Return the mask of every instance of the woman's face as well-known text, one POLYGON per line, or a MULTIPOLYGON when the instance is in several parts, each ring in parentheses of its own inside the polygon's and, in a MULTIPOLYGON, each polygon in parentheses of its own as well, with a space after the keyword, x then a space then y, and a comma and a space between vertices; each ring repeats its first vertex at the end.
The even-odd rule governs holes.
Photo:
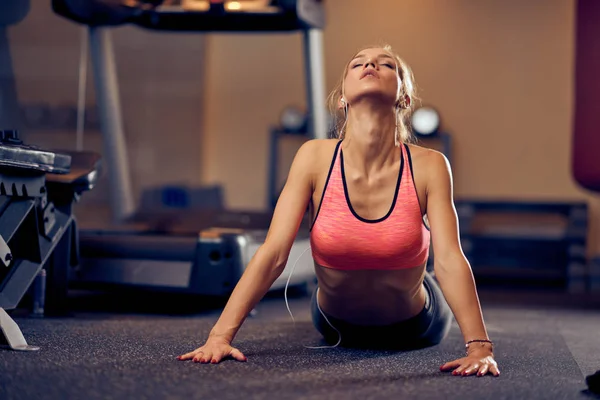
POLYGON ((344 82, 343 94, 346 102, 352 104, 357 101, 368 98, 377 99, 381 102, 395 104, 398 99, 398 92, 400 81, 398 76, 396 62, 392 55, 380 48, 372 48, 363 50, 356 55, 349 63, 344 82))

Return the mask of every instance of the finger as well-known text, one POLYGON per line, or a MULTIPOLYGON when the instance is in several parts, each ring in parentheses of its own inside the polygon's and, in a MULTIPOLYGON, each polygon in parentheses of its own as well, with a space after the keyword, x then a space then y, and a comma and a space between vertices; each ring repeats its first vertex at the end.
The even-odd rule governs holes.
POLYGON ((453 371, 452 374, 455 375, 462 375, 464 371, 468 368, 470 364, 466 363, 465 364, 460 366, 453 371))
POLYGON ((214 353, 211 358, 210 361, 211 364, 217 364, 226 358, 229 354, 230 353, 226 350, 220 349, 219 351, 214 353))
POLYGON ((235 348, 234 347, 230 354, 231 356, 232 357, 238 361, 244 362, 248 360, 247 359, 243 353, 239 350, 235 348))
POLYGON ((466 376, 476 373, 479 368, 479 366, 478 364, 474 364, 464 370, 463 375, 467 375, 466 376))
POLYGON ((207 363, 212 359, 212 351, 200 351, 202 352, 198 352, 198 353, 193 359, 194 362, 207 363))
POLYGON ((483 364, 485 365, 482 365, 478 372, 477 376, 483 376, 487 374, 489 369, 489 365, 487 364, 483 364))
POLYGON ((198 352, 202 352, 198 350, 194 350, 194 351, 178 356, 178 359, 181 360, 187 360, 192 359, 198 352))
POLYGON ((444 371, 448 371, 457 367, 461 365, 461 360, 456 360, 443 364, 440 368, 440 370, 444 371))
POLYGON ((490 372, 495 376, 499 376, 500 374, 500 372, 497 366, 498 365, 493 365, 491 366, 490 367, 490 372))

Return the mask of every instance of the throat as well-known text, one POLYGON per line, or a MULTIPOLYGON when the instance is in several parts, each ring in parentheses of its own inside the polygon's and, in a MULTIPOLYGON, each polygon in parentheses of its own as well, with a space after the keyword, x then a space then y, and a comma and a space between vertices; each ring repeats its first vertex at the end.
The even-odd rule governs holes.
POLYGON ((353 159, 364 161, 366 163, 383 165, 395 151, 396 117, 394 110, 380 107, 376 107, 370 102, 358 102, 358 104, 353 105, 348 117, 347 127, 343 145, 343 150, 353 159))

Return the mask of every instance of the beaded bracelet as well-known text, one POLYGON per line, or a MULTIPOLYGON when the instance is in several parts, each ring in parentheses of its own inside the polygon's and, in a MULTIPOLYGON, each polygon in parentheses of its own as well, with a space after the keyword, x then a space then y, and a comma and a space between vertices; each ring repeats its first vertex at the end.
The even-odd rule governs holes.
POLYGON ((491 340, 483 339, 475 339, 468 341, 465 345, 466 353, 468 356, 468 349, 470 344, 473 343, 487 343, 491 344, 492 348, 492 352, 493 350, 494 344, 491 340))

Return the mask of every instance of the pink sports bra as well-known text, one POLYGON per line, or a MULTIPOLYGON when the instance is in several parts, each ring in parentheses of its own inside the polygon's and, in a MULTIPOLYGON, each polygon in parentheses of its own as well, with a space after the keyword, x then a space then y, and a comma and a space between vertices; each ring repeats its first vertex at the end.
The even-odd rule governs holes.
POLYGON ((420 266, 425 263, 428 257, 430 244, 430 232, 423 219, 413 178, 410 150, 406 145, 401 146, 402 158, 394 198, 388 213, 382 218, 374 220, 365 219, 358 215, 352 207, 345 178, 342 146, 339 140, 335 150, 321 200, 310 233, 310 241, 313 258, 321 266, 335 269, 350 270, 360 270, 373 269, 380 270, 403 269, 420 266))

